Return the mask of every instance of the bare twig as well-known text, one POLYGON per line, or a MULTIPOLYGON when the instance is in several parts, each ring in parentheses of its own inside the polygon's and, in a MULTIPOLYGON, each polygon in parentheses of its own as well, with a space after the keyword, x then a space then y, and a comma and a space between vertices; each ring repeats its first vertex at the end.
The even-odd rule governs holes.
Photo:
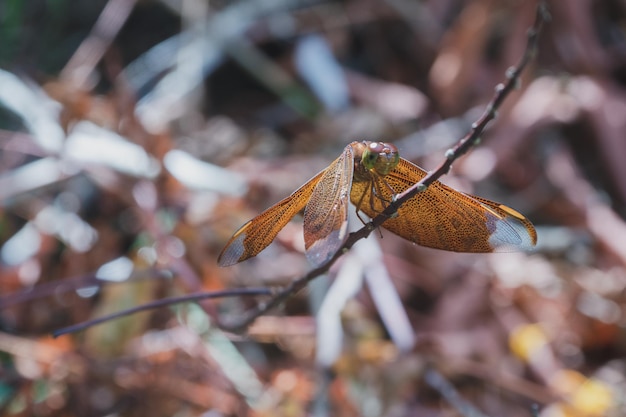
POLYGON ((334 262, 354 245, 359 240, 366 237, 374 230, 396 213, 400 206, 420 192, 424 191, 433 183, 449 172, 452 165, 458 158, 466 153, 480 141, 480 136, 484 131, 489 122, 495 119, 498 110, 505 99, 519 85, 521 74, 536 53, 539 34, 544 24, 550 19, 545 2, 541 0, 538 5, 534 22, 527 35, 527 44, 523 55, 517 65, 509 68, 506 73, 506 82, 496 86, 494 95, 481 117, 475 122, 467 135, 459 141, 457 145, 446 152, 446 158, 436 170, 432 171, 420 181, 402 193, 397 195, 394 201, 386 207, 384 211, 359 230, 350 234, 343 246, 332 258, 322 265, 312 270, 304 276, 295 280, 266 303, 260 304, 240 319, 229 322, 221 321, 220 326, 225 329, 232 331, 242 331, 257 318, 280 304, 292 295, 305 287, 310 281, 327 272, 334 262))
POLYGON ((140 312, 180 303, 192 301, 197 301, 205 299, 246 296, 271 295, 273 290, 267 288, 246 288, 239 289, 219 291, 203 293, 196 293, 183 296, 179 296, 166 298, 132 308, 74 325, 59 329, 53 332, 53 337, 57 337, 66 334, 83 330, 101 323, 140 312))

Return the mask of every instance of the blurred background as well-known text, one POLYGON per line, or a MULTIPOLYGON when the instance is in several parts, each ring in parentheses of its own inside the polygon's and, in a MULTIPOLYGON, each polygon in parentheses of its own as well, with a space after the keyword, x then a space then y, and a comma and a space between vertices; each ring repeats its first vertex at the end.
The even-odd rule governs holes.
POLYGON ((221 331, 215 323, 236 319, 265 298, 240 297, 168 307, 138 314, 54 339, 54 330, 162 298, 218 289, 283 286, 308 271, 299 218, 290 223, 265 252, 239 265, 219 269, 215 259, 230 236, 243 223, 286 196, 335 159, 353 140, 381 140, 396 143, 403 157, 432 170, 484 110, 497 85, 523 53, 537 2, 516 0, 209 1, 205 0, 2 0, 0 8, 0 416, 542 416, 622 416, 626 414, 626 2, 620 0, 547 2, 553 19, 540 36, 538 53, 475 150, 458 161, 443 181, 457 189, 504 203, 525 214, 537 227, 540 240, 534 253, 458 254, 418 247, 384 230, 361 242, 329 271, 279 309, 259 319, 242 335, 221 331))

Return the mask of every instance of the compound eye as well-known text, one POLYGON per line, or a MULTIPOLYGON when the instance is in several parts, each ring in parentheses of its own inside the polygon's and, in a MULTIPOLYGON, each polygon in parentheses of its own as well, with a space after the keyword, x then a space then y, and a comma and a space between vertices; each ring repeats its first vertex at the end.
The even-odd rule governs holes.
POLYGON ((391 144, 380 142, 370 142, 363 152, 361 159, 363 166, 367 169, 375 172, 379 175, 384 176, 388 175, 391 171, 397 167, 400 159, 397 148, 391 144))
POLYGON ((376 162, 379 156, 379 152, 376 152, 378 151, 372 149, 372 145, 369 145, 364 151, 362 157, 362 162, 366 169, 372 169, 376 166, 376 162))

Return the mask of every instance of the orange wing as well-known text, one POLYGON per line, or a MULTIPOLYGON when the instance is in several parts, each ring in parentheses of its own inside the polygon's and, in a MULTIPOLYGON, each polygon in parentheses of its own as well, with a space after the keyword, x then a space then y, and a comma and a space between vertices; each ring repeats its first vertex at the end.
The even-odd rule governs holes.
POLYGON ((323 173, 316 186, 305 209, 304 216, 304 236, 307 259, 316 267, 322 264, 333 256, 345 241, 348 231, 347 212, 349 205, 349 196, 352 183, 354 166, 354 153, 352 148, 349 144, 344 150, 341 156, 334 161, 323 173))
POLYGON ((231 238, 218 257, 218 265, 223 266, 229 266, 245 260, 256 255, 268 246, 274 239, 278 233, 294 216, 305 208, 316 186, 327 170, 324 170, 316 175, 289 196, 268 209, 242 226, 231 238))
MULTIPOLYGON (((437 181, 401 206, 396 217, 386 220, 382 226, 408 240, 423 246, 458 252, 490 252, 515 248, 529 248, 535 245, 537 237, 534 227, 525 217, 508 207, 492 201, 459 192, 437 181)), ((396 194, 404 191, 426 175, 425 171, 408 161, 401 158, 398 166, 380 181, 386 181, 396 194)), ((362 201, 360 209, 370 217, 374 217, 385 208, 378 197, 371 198, 371 184, 367 182, 354 182, 350 198, 355 203, 362 201)), ((378 186, 377 191, 386 201, 391 201, 392 196, 387 186, 378 186)))

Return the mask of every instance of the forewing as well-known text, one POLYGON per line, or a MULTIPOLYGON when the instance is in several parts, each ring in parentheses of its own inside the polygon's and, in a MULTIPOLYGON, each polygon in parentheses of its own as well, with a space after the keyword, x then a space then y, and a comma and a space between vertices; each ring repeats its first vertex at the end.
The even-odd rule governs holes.
POLYGON ((306 255, 312 265, 319 266, 332 257, 345 241, 348 232, 347 221, 347 214, 354 167, 354 154, 351 146, 347 146, 341 156, 334 161, 324 172, 317 184, 305 209, 304 216, 304 232, 306 255))
POLYGON ((233 235, 222 251, 218 258, 218 265, 223 266, 229 266, 245 260, 258 254, 272 242, 280 230, 298 213, 304 209, 320 179, 326 171, 322 171, 315 176, 288 197, 282 200, 245 224, 233 235))
MULTIPOLYGON (((383 227, 411 241, 423 246, 459 252, 489 252, 519 248, 527 249, 536 243, 536 231, 528 220, 514 210, 495 202, 459 192, 437 181, 401 206, 396 217, 386 220, 383 227)), ((397 168, 384 178, 396 194, 401 193, 424 177, 426 172, 407 160, 401 159, 397 168)), ((353 184, 351 197, 353 201, 366 192, 360 209, 372 218, 385 208, 379 199, 374 197, 374 211, 369 203, 371 191, 366 183, 353 184)), ((390 201, 392 196, 387 187, 378 187, 384 199, 390 201)))

